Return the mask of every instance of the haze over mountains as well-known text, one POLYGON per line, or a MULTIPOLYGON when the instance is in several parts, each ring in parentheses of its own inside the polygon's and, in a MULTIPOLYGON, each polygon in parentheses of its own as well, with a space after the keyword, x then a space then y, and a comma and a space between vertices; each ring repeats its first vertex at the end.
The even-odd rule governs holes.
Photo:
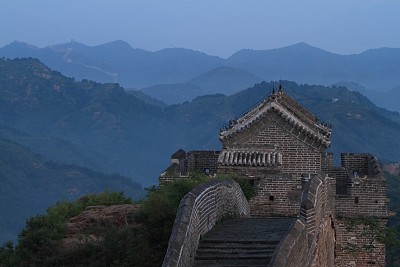
MULTIPOLYGON (((68 190, 72 188, 76 194, 107 187, 111 189, 129 191, 133 194, 140 194, 140 187, 119 175, 109 176, 97 172, 120 173, 145 186, 156 184, 158 175, 168 166, 171 154, 179 148, 187 150, 219 150, 218 130, 231 119, 239 116, 269 95, 277 83, 257 82, 263 80, 262 71, 255 73, 257 63, 270 72, 271 77, 287 71, 287 75, 301 79, 328 77, 325 65, 316 66, 319 61, 313 53, 326 56, 327 52, 302 44, 275 51, 241 51, 227 59, 223 59, 184 49, 167 49, 155 53, 132 48, 124 42, 114 42, 103 46, 89 47, 73 42, 80 50, 63 45, 44 48, 35 48, 25 44, 15 43, 0 49, 1 56, 6 52, 20 58, 24 56, 42 57, 59 68, 55 71, 36 59, 0 59, 0 145, 2 149, 0 181, 3 192, 17 192, 2 195, 2 204, 14 201, 21 207, 26 199, 16 199, 16 195, 34 198, 36 193, 43 196, 40 208, 31 208, 29 212, 40 212, 52 201, 57 201, 54 193, 62 198, 73 197, 68 190), (98 78, 111 81, 125 77, 146 86, 158 74, 158 83, 139 91, 128 90, 115 83, 102 83, 86 80, 98 78), (31 190, 21 192, 16 190, 27 183, 31 190), (124 69, 124 64, 142 72, 138 75, 128 68, 124 69), (149 96, 160 98, 169 104, 182 103, 169 106, 149 96), (309 57, 294 56, 297 49, 309 57), (140 61, 139 56, 153 58, 150 63, 146 60, 140 61), (130 60, 124 59, 126 50, 132 54, 130 60), (303 61, 308 59, 311 63, 308 70, 303 61), (66 77, 64 71, 72 75, 79 75, 73 78, 66 77), (275 59, 273 55, 278 51, 281 55, 275 59), (117 54, 120 61, 113 58, 113 52, 117 54), (73 172, 79 179, 71 178, 73 172), (312 70, 319 74, 312 76, 312 70), (281 61, 281 66, 273 61, 281 61), (257 62, 259 56, 264 59, 257 62)), ((398 106, 396 95, 400 87, 387 92, 378 92, 369 90, 357 83, 341 79, 332 87, 320 85, 300 85, 294 82, 281 81, 285 90, 298 101, 321 119, 333 125, 333 145, 331 149, 338 161, 337 152, 368 152, 385 161, 400 161, 400 114, 376 106, 363 95, 340 86, 344 85, 355 90, 375 95, 382 104, 391 104, 395 110, 398 106)), ((387 71, 388 76, 376 77, 376 81, 387 77, 387 84, 396 84, 395 76, 400 60, 389 61, 393 68, 387 71)), ((13 220, 19 220, 19 226, 23 223, 24 214, 9 221, 0 221, 0 229, 16 225, 13 220)), ((385 66, 384 61, 379 65, 383 76, 385 66)), ((350 57, 332 54, 329 58, 350 57)), ((13 211, 2 207, 11 217, 13 211)), ((361 58, 365 53, 351 57, 361 58)), ((0 238, 10 238, 9 233, 0 238)), ((338 69, 337 65, 330 70, 338 69)))
MULTIPOLYGON (((269 95, 273 86, 271 83, 263 83, 230 96, 220 94, 198 97, 194 101, 167 107, 156 106, 145 102, 116 84, 103 84, 86 81, 77 82, 54 71, 35 59, 3 60, 0 65, 0 122, 1 130, 0 135, 30 148, 48 159, 69 164, 78 164, 109 173, 120 173, 132 178, 145 186, 157 183, 158 174, 169 164, 169 157, 177 148, 190 149, 220 149, 218 137, 219 129, 231 119, 236 117, 269 95)), ((333 151, 368 151, 383 159, 400 161, 400 154, 396 145, 400 141, 399 114, 378 108, 362 95, 344 88, 317 86, 300 86, 295 83, 284 82, 284 86, 297 100, 319 116, 321 120, 333 122, 334 128, 333 151), (374 144, 367 142, 376 135, 374 144)))
MULTIPOLYGON (((356 88, 384 92, 392 90, 390 94, 394 93, 398 94, 400 83, 400 48, 384 48, 368 50, 360 54, 342 55, 331 53, 304 43, 299 43, 291 46, 269 50, 241 50, 226 59, 183 48, 172 48, 151 52, 141 49, 133 48, 127 43, 123 41, 116 41, 96 46, 88 46, 74 41, 67 43, 39 48, 22 42, 14 42, 0 49, 0 56, 9 58, 20 57, 33 57, 38 58, 48 66, 78 80, 87 79, 102 82, 117 82, 126 88, 143 89, 149 95, 170 104, 180 103, 191 100, 196 96, 213 93, 231 94, 252 86, 255 82, 285 79, 295 81, 299 83, 329 85, 340 83, 350 83, 357 84, 356 88)), ((371 93, 371 100, 380 105, 384 105, 387 101, 381 101, 371 93)), ((393 103, 389 106, 383 106, 400 112, 400 104, 393 103)))
POLYGON ((110 190, 118 192, 124 191, 126 195, 135 199, 140 199, 144 194, 140 185, 125 177, 118 175, 107 175, 85 168, 74 165, 68 165, 45 161, 43 158, 24 147, 18 144, 2 138, 0 138, 0 209, 1 213, 0 222, 0 244, 8 240, 15 240, 17 235, 23 227, 26 219, 39 213, 44 213, 47 208, 58 201, 69 200, 75 199, 84 194, 93 193, 98 193, 104 190, 110 190))

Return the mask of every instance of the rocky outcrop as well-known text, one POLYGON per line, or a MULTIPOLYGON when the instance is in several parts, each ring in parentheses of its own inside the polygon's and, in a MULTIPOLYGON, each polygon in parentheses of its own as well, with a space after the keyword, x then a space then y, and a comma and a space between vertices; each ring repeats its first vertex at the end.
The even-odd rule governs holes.
POLYGON ((135 224, 134 218, 134 214, 139 211, 139 205, 135 204, 122 204, 124 205, 101 206, 89 206, 83 212, 76 216, 71 218, 67 224, 67 234, 62 241, 62 247, 65 249, 71 249, 81 244, 89 242, 97 242, 102 240, 101 232, 103 233, 102 229, 105 229, 111 227, 123 228, 135 224))

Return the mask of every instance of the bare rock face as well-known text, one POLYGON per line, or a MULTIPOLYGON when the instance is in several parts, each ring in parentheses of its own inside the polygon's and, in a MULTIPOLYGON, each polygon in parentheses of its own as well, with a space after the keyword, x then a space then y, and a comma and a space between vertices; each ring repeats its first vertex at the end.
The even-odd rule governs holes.
POLYGON ((102 240, 102 233, 107 229, 111 227, 123 228, 135 224, 133 217, 133 215, 139 211, 139 204, 122 204, 124 205, 100 206, 92 206, 88 207, 80 214, 71 218, 67 224, 67 234, 62 241, 62 248, 67 249, 71 249, 88 242, 98 242, 102 240))

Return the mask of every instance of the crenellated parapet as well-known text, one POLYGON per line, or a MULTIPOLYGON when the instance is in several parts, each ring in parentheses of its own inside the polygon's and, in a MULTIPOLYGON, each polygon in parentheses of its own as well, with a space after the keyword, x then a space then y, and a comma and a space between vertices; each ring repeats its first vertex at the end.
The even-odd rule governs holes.
POLYGON ((338 183, 335 200, 336 204, 335 212, 337 217, 336 222, 337 226, 336 257, 335 261, 337 266, 353 265, 358 266, 385 265, 385 245, 375 240, 374 234, 369 235, 371 229, 368 223, 372 223, 380 227, 384 227, 389 217, 389 212, 387 207, 386 186, 385 178, 381 172, 376 158, 369 154, 363 153, 342 153, 341 164, 341 168, 333 169, 333 173, 338 183), (354 250, 358 253, 349 253, 354 250))
MULTIPOLYGON (((220 131, 222 150, 212 156, 215 171, 219 174, 240 176, 247 179, 254 188, 256 195, 249 200, 250 214, 255 218, 297 218, 291 229, 279 245, 273 259, 273 266, 358 266, 383 265, 385 261, 385 246, 374 237, 367 239, 364 230, 368 228, 367 222, 372 220, 375 226, 384 227, 389 215, 387 208, 386 183, 375 157, 365 153, 342 153, 340 167, 334 167, 333 154, 325 151, 331 144, 331 126, 319 123, 317 118, 298 103, 279 87, 278 91, 274 93, 240 118, 231 120, 228 127, 220 131), (352 254, 348 247, 362 247, 360 255, 352 254), (352 230, 347 224, 362 221, 352 230)), ((182 161, 175 160, 175 167, 186 166, 182 161)), ((176 156, 183 156, 182 151, 177 151, 176 156)))
POLYGON ((270 266, 277 267, 293 267, 302 266, 306 267, 317 266, 334 266, 334 262, 335 238, 336 234, 335 229, 335 219, 334 210, 335 204, 332 198, 334 191, 334 179, 328 176, 322 177, 315 175, 307 182, 304 188, 301 204, 301 211, 297 220, 286 236, 281 242, 272 260, 273 264, 270 266))
POLYGON ((232 180, 212 180, 212 181, 199 185, 191 191, 181 200, 175 221, 170 238, 166 255, 162 266, 167 267, 183 267, 192 266, 200 238, 214 227, 217 222, 225 216, 250 217, 249 205, 238 183, 232 180))

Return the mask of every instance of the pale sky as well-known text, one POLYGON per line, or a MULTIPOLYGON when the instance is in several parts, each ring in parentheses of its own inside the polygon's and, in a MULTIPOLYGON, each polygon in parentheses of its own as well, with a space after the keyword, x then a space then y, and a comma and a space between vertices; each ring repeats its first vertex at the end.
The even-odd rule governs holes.
POLYGON ((26 42, 40 47, 68 42, 72 39, 90 45, 96 45, 116 40, 123 40, 130 43, 132 47, 153 51, 173 47, 182 47, 197 50, 212 55, 227 57, 241 49, 254 49, 259 50, 277 48, 302 42, 336 53, 343 54, 359 53, 370 48, 389 47, 400 47, 400 0, 394 0, 220 0, 0 0, 0 47, 10 43, 15 40, 26 42))

